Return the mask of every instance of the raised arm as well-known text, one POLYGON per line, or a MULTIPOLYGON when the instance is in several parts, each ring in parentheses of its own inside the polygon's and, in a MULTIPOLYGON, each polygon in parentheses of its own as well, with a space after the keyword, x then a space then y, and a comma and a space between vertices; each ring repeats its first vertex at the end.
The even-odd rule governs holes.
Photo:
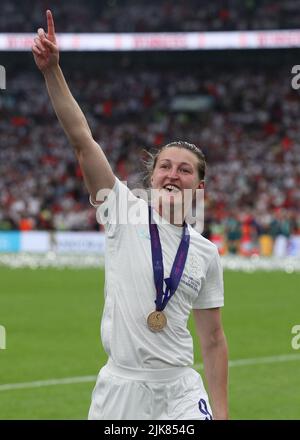
POLYGON ((79 106, 70 91, 59 64, 59 52, 55 32, 54 22, 51 11, 47 9, 47 35, 42 28, 39 29, 32 48, 34 59, 37 66, 44 76, 48 92, 55 112, 70 142, 73 146, 82 171, 87 188, 93 200, 96 201, 96 195, 99 190, 104 189, 111 189, 114 185, 115 181, 115 177, 104 153, 101 148, 93 138, 92 134, 85 117, 79 106))

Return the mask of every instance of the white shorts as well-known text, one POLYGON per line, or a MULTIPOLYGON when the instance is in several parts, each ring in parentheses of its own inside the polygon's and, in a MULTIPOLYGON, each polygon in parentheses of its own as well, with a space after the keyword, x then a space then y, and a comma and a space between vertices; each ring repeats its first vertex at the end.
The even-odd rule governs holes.
POLYGON ((100 370, 92 396, 92 400, 88 420, 212 420, 212 414, 207 395, 201 377, 194 369, 187 367, 175 367, 167 369, 151 370, 137 370, 129 368, 118 367, 109 359, 108 363, 100 370))

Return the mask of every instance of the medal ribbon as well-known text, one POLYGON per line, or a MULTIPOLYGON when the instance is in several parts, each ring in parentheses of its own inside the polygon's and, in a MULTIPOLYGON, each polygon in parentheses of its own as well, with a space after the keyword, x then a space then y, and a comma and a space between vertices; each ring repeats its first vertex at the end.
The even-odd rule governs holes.
POLYGON ((153 221, 152 210, 149 206, 149 229, 151 241, 152 261, 155 285, 157 296, 155 302, 157 311, 163 311, 168 302, 175 293, 178 287, 184 268, 188 252, 190 240, 190 236, 187 225, 184 221, 184 224, 181 241, 179 245, 169 278, 164 279, 164 273, 162 249, 157 225, 153 221), (166 286, 165 292, 163 286, 165 280, 166 286))

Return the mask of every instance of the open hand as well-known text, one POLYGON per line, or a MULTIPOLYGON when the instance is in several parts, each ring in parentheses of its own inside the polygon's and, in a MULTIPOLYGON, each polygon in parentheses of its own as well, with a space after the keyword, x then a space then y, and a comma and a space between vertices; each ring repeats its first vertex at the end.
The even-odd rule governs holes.
POLYGON ((54 22, 52 14, 50 10, 46 10, 47 22, 47 35, 43 28, 39 28, 37 33, 37 37, 35 37, 33 47, 32 45, 32 50, 35 62, 38 68, 43 72, 53 67, 58 65, 59 61, 59 52, 56 40, 54 22))

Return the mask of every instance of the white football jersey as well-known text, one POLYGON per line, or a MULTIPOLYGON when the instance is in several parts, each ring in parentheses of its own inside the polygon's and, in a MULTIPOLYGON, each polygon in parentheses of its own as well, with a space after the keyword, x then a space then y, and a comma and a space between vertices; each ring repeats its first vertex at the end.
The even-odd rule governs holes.
MULTIPOLYGON (((192 338, 187 327, 188 318, 192 309, 203 309, 223 306, 224 301, 222 267, 216 246, 197 232, 189 225, 190 244, 184 270, 178 288, 164 310, 167 320, 166 328, 155 334, 147 326, 147 316, 155 310, 156 289, 154 283, 148 217, 148 206, 145 201, 134 196, 125 185, 117 179, 114 187, 103 204, 98 209, 97 213, 105 227, 106 240, 105 261, 105 303, 101 326, 102 343, 107 354, 117 365, 132 368, 167 368, 171 366, 192 366, 194 361, 192 338), (128 212, 131 218, 139 219, 139 221, 126 222, 128 212)), ((157 223, 163 254, 164 278, 169 277, 182 235, 182 227, 162 223, 159 214, 154 210, 154 219, 157 223)))

